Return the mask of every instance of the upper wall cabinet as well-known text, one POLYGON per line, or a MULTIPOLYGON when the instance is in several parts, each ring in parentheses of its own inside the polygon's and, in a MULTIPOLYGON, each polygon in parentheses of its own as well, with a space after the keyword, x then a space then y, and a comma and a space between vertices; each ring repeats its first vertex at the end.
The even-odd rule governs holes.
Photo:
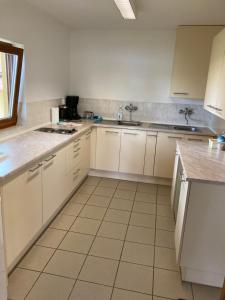
POLYGON ((205 109, 218 116, 225 119, 225 86, 224 82, 225 74, 225 28, 214 38, 213 44, 210 63, 208 78, 204 106, 205 109))
POLYGON ((217 33, 224 28, 221 26, 180 26, 177 30, 175 52, 171 84, 171 97, 195 99, 204 99, 205 95, 206 86, 211 50, 213 39, 217 33))

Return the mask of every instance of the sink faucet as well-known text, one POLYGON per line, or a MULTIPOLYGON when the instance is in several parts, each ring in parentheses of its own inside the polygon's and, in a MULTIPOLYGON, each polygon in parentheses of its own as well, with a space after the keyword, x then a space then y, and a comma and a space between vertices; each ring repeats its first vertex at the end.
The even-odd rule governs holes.
POLYGON ((139 110, 138 109, 138 107, 133 105, 133 104, 128 105, 130 106, 125 106, 125 108, 128 112, 129 110, 130 116, 130 121, 132 121, 132 112, 139 110))
POLYGON ((185 107, 187 108, 183 109, 180 109, 179 112, 180 114, 184 114, 185 119, 186 121, 187 126, 189 121, 188 118, 190 119, 191 116, 194 112, 192 108, 185 107))

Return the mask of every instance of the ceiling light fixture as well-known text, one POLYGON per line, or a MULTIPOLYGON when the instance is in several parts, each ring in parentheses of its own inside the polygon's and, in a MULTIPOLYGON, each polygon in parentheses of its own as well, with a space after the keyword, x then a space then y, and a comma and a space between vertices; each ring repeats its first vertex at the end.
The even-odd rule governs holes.
POLYGON ((135 9, 134 0, 114 0, 124 19, 136 19, 135 13, 135 9))

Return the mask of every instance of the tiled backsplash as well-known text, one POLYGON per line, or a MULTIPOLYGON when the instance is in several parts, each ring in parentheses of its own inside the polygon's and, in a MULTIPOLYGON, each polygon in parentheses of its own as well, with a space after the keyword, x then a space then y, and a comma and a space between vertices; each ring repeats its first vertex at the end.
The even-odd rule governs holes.
MULTIPOLYGON (((215 128, 219 128, 225 124, 225 122, 220 122, 219 119, 203 109, 203 105, 197 104, 190 104, 168 103, 162 103, 142 102, 132 102, 132 104, 137 106, 138 110, 133 113, 133 120, 167 123, 186 124, 185 120, 184 115, 179 114, 179 110, 188 107, 192 107, 194 112, 189 121, 189 124, 197 126, 207 126, 215 128)), ((95 114, 100 115, 106 118, 110 118, 115 119, 120 106, 123 106, 124 118, 125 120, 129 120, 129 112, 125 111, 125 106, 130 104, 130 102, 122 101, 107 100, 93 99, 80 99, 79 106, 79 113, 82 114, 85 110, 89 110, 94 112, 95 114)))
POLYGON ((5 129, 0 130, 0 139, 3 139, 15 134, 18 134, 33 127, 46 123, 50 122, 50 111, 51 107, 55 107, 61 104, 61 100, 59 99, 55 100, 33 102, 30 102, 26 103, 27 117, 25 121, 21 124, 18 121, 18 125, 5 129))

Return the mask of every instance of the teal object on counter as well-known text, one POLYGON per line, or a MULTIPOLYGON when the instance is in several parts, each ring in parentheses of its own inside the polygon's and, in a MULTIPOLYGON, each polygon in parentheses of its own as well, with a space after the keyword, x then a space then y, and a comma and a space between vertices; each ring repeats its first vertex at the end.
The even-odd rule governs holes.
POLYGON ((225 134, 222 134, 217 137, 217 141, 218 143, 222 143, 225 142, 225 134))

